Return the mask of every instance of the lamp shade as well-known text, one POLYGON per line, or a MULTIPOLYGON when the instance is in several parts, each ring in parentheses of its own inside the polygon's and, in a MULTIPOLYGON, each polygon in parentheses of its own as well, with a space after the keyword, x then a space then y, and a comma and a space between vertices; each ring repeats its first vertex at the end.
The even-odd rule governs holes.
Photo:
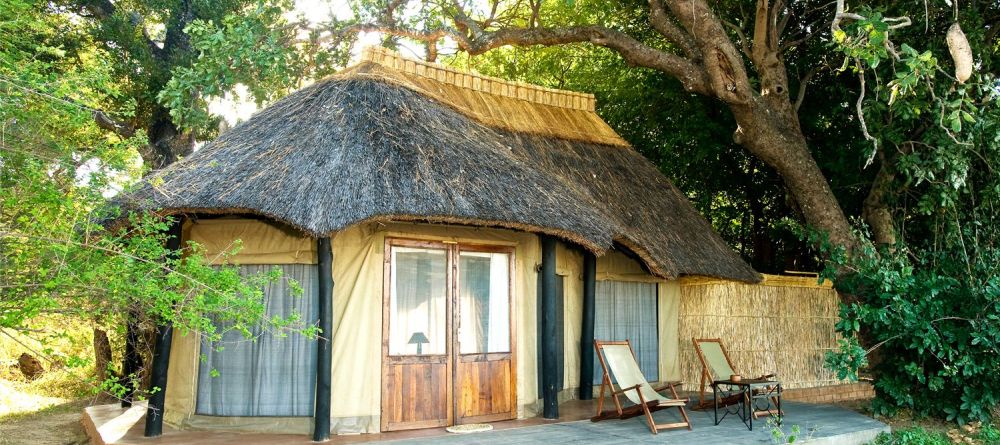
POLYGON ((429 341, 423 332, 414 332, 408 341, 408 344, 422 344, 429 343, 429 341))

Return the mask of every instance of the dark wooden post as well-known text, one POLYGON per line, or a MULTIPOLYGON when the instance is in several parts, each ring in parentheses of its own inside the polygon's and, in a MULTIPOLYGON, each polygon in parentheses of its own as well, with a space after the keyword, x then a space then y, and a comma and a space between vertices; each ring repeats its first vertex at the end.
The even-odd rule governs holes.
POLYGON ((540 274, 541 286, 542 313, 540 315, 542 319, 542 369, 543 397, 543 417, 547 419, 555 419, 559 418, 558 403, 558 362, 555 358, 560 351, 556 341, 557 337, 556 328, 557 317, 556 310, 556 240, 550 236, 540 235, 542 258, 540 274))
POLYGON ((318 257, 318 282, 319 294, 318 299, 319 327, 322 331, 318 340, 317 351, 317 365, 315 399, 313 442, 325 441, 330 438, 331 373, 332 361, 332 304, 334 284, 332 274, 332 253, 330 237, 324 237, 319 239, 317 243, 318 257))
MULTIPOLYGON (((172 339, 172 326, 169 322, 158 326, 152 364, 151 389, 155 389, 148 402, 144 433, 144 437, 159 437, 162 433, 162 428, 170 350, 172 339)), ((179 251, 181 243, 182 220, 178 218, 170 227, 166 244, 169 254, 175 258, 179 251)))
POLYGON ((593 384, 594 362, 595 298, 596 274, 596 256, 589 251, 584 253, 583 266, 583 285, 582 324, 580 346, 580 400, 589 400, 593 398, 593 384))

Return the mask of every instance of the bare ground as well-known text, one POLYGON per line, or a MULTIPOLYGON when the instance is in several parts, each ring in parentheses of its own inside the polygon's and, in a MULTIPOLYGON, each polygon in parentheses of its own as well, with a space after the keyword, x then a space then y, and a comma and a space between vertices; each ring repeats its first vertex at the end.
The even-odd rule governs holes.
POLYGON ((77 400, 48 407, 38 411, 27 413, 11 414, 0 418, 0 445, 20 445, 25 444, 54 445, 87 444, 87 438, 81 423, 82 412, 91 400, 77 400))

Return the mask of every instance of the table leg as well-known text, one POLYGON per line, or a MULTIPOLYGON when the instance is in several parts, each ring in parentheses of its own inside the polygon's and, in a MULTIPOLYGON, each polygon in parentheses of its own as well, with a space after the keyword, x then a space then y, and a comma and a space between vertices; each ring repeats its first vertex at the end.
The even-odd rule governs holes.
POLYGON ((713 384, 712 386, 713 390, 713 394, 714 410, 713 408, 715 419, 715 423, 716 427, 719 423, 718 412, 718 386, 713 384))
POLYGON ((749 385, 746 386, 744 399, 746 404, 744 414, 748 417, 749 423, 749 430, 753 431, 754 406, 752 397, 753 395, 749 385))
POLYGON ((782 387, 780 383, 777 386, 777 399, 778 421, 778 425, 781 426, 783 421, 783 413, 781 405, 782 405, 782 387))

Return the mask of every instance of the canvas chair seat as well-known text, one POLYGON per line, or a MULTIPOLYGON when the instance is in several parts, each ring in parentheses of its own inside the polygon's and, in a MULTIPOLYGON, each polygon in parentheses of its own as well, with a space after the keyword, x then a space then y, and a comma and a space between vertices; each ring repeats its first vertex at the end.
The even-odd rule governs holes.
MULTIPOLYGON (((698 403, 693 409, 699 410, 713 407, 716 402, 706 397, 706 383, 715 386, 715 381, 728 380, 733 375, 740 374, 735 368, 727 352, 720 339, 692 339, 695 349, 702 364, 702 368, 699 399, 698 403)), ((719 400, 719 406, 727 406, 745 402, 744 397, 736 394, 719 400)), ((757 380, 772 379, 777 376, 773 373, 756 377, 757 380)), ((753 412, 754 417, 767 412, 753 412)), ((772 400, 773 403, 777 404, 777 400, 772 400)))
POLYGON ((679 399, 675 387, 681 382, 670 382, 658 391, 670 389, 672 397, 664 396, 650 385, 643 375, 634 354, 629 341, 607 341, 595 340, 594 344, 603 372, 596 416, 590 419, 595 422, 610 419, 624 419, 641 415, 645 415, 650 431, 655 434, 662 429, 687 427, 690 431, 691 425, 685 410, 687 399, 679 399), (684 422, 656 424, 650 413, 667 408, 678 408, 684 422), (614 410, 602 411, 605 391, 610 392, 615 406, 614 410), (623 396, 634 405, 627 407, 623 407, 619 396, 623 396), (619 389, 614 391, 613 381, 618 383, 619 389))

